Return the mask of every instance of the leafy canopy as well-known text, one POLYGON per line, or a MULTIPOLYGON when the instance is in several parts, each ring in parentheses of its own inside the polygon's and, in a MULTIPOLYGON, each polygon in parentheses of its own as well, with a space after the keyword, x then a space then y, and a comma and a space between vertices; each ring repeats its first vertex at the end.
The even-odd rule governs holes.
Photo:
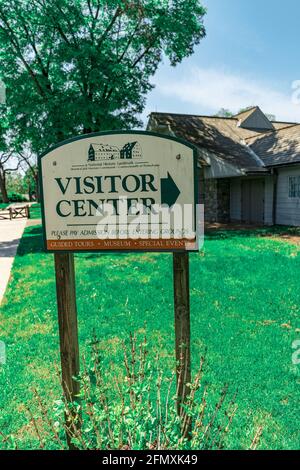
POLYGON ((141 125, 136 116, 144 109, 146 95, 152 87, 150 80, 165 55, 173 66, 193 52, 193 48, 205 35, 203 20, 206 11, 198 0, 17 0, 2 0, 0 6, 0 74, 7 88, 7 106, 2 108, 14 129, 16 142, 22 144, 29 142, 36 153, 43 150, 51 144, 75 134, 118 128, 126 129, 141 125))

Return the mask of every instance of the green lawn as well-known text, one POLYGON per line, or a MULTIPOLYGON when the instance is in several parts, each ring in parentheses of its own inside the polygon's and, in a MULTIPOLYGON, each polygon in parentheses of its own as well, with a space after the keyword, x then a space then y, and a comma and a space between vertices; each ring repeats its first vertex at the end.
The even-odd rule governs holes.
POLYGON ((0 203, 0 210, 2 210, 6 209, 9 205, 9 203, 0 203))
MULTIPOLYGON (((200 355, 206 351, 207 364, 205 378, 212 393, 217 393, 226 382, 232 395, 237 391, 238 411, 226 444, 227 448, 247 448, 260 424, 264 429, 259 449, 299 449, 300 368, 292 364, 292 342, 300 337, 299 313, 300 309, 300 248, 288 243, 258 236, 260 232, 224 232, 207 236, 203 250, 198 254, 191 254, 191 307, 193 368, 197 367, 200 355)), ((32 401, 32 387, 37 386, 43 396, 48 397, 49 407, 60 393, 55 367, 59 362, 53 259, 53 255, 41 253, 41 225, 27 228, 14 264, 13 275, 0 312, 0 340, 6 341, 8 354, 7 364, 0 369, 0 431, 7 433, 13 432, 21 441, 21 447, 28 448, 36 445, 32 428, 28 424, 26 406, 31 406, 34 413, 35 405, 32 401)), ((111 351, 115 362, 121 361, 116 346, 122 338, 128 338, 129 332, 147 329, 151 351, 159 345, 168 367, 172 358, 174 340, 172 294, 172 256, 168 254, 151 254, 109 255, 84 254, 76 256, 79 325, 81 351, 85 351, 93 333, 100 339, 103 349, 111 351)))
POLYGON ((31 205, 30 210, 30 218, 33 219, 40 219, 41 217, 41 209, 40 205, 41 204, 35 203, 31 205))

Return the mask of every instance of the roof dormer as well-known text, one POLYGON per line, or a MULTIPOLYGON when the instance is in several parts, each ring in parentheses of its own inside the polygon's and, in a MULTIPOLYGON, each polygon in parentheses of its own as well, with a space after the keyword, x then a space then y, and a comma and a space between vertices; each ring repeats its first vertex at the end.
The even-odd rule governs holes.
POLYGON ((238 126, 247 129, 262 131, 274 130, 274 127, 272 123, 268 118, 261 110, 259 107, 253 107, 234 116, 238 121, 238 126))

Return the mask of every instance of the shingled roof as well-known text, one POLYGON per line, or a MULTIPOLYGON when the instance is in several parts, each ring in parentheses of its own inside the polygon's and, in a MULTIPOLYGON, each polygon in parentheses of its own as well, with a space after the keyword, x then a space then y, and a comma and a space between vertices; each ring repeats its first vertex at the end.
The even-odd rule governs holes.
POLYGON ((242 121, 246 119, 258 108, 257 106, 253 106, 240 112, 233 117, 240 119, 242 121))
MULTIPOLYGON (((147 129, 170 133, 186 140, 197 146, 200 151, 200 157, 208 152, 246 173, 259 172, 267 172, 269 167, 273 166, 300 162, 300 124, 280 122, 270 122, 270 128, 266 129, 264 125, 259 129, 241 127, 241 123, 252 117, 256 111, 259 119, 263 113, 257 106, 231 118, 194 115, 161 113, 151 113, 148 124, 147 129)), ((268 118, 263 115, 267 121, 268 118)))
POLYGON ((294 124, 256 139, 249 144, 251 148, 261 159, 266 167, 300 163, 300 124, 294 124))
MULTIPOLYGON (((242 170, 247 170, 251 171, 258 168, 263 168, 263 163, 255 156, 250 148, 243 142, 238 132, 237 123, 238 121, 234 119, 191 115, 156 113, 152 113, 149 120, 148 129, 153 128, 163 130, 165 128, 172 132, 176 136, 187 140, 195 145, 200 149, 211 152, 218 157, 230 164, 237 167, 242 170)), ((250 132, 246 132, 243 137, 251 137, 257 133, 250 132)))

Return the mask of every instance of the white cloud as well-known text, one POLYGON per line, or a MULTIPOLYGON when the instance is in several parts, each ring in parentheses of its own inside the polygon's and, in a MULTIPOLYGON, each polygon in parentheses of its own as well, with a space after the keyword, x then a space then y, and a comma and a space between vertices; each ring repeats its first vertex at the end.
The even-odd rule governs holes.
POLYGON ((172 108, 174 108, 174 99, 178 100, 178 113, 183 104, 186 111, 186 104, 191 104, 191 113, 195 112, 195 104, 199 110, 198 114, 205 112, 215 113, 221 108, 227 108, 235 112, 246 106, 257 105, 266 113, 274 114, 278 120, 296 121, 300 121, 300 106, 293 97, 292 81, 291 88, 284 93, 274 88, 270 85, 245 77, 222 70, 214 69, 207 69, 196 67, 191 67, 179 76, 177 73, 172 75, 168 73, 160 74, 156 76, 155 83, 156 87, 155 94, 156 99, 159 99, 159 95, 165 99, 172 99, 173 104, 172 108))

